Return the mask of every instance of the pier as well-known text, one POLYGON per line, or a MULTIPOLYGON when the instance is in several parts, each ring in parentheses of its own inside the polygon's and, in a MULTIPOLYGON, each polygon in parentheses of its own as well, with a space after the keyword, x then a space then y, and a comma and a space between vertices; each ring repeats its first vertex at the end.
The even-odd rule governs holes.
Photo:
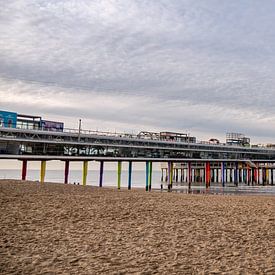
POLYGON ((168 190, 172 189, 174 184, 178 185, 187 184, 190 189, 193 183, 204 183, 207 188, 213 183, 223 186, 232 182, 236 187, 240 183, 251 185, 274 185, 275 153, 275 146, 254 146, 250 144, 250 139, 242 134, 230 133, 226 134, 226 142, 222 143, 217 139, 212 138, 208 142, 200 141, 188 134, 181 133, 165 132, 156 133, 143 131, 138 134, 116 133, 82 130, 80 125, 79 129, 70 129, 64 128, 64 123, 44 120, 39 116, 22 115, 2 111, 2 116, 6 115, 0 125, 0 159, 14 159, 22 162, 22 180, 27 180, 28 162, 37 161, 41 162, 40 175, 40 182, 44 183, 48 161, 57 160, 64 163, 64 184, 69 183, 70 162, 82 162, 82 185, 87 185, 87 176, 90 162, 99 162, 99 181, 98 186, 102 187, 104 183, 104 163, 109 162, 117 162, 117 188, 121 189, 121 177, 122 163, 128 162, 128 190, 132 188, 133 163, 142 162, 146 171, 144 184, 146 191, 150 191, 152 187, 152 168, 154 163, 161 163, 161 181, 167 185, 168 190))

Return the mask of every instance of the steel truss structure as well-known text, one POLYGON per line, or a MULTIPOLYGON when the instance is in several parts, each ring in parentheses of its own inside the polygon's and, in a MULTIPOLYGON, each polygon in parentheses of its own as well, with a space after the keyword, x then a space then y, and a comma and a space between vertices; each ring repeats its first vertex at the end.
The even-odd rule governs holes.
POLYGON ((150 139, 136 135, 119 134, 113 135, 94 132, 84 132, 71 131, 57 132, 36 130, 9 128, 2 127, 0 130, 0 154, 5 155, 69 156, 100 157, 144 159, 142 158, 163 159, 176 159, 180 160, 191 159, 202 160, 211 159, 216 160, 220 159, 231 160, 241 159, 252 160, 266 160, 275 161, 275 149, 269 148, 255 148, 232 145, 220 144, 210 144, 177 142, 158 140, 154 138, 150 139))

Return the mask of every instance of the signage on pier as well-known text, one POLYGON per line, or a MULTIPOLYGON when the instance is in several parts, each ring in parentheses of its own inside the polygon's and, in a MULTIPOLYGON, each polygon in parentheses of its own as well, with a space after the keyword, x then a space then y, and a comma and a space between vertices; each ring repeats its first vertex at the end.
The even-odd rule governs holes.
POLYGON ((3 127, 16 128, 17 120, 17 113, 4 111, 0 111, 0 127, 3 127))
POLYGON ((64 127, 64 123, 60 122, 51 121, 43 120, 41 122, 42 129, 48 131, 63 132, 64 127))

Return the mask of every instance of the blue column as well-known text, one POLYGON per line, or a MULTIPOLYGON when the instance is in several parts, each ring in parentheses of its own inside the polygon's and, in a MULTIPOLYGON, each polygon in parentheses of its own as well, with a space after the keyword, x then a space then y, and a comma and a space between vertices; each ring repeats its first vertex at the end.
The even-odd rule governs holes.
POLYGON ((100 161, 100 173, 99 177, 100 175, 99 180, 99 187, 102 187, 103 185, 103 176, 104 166, 104 162, 102 161, 100 161))
POLYGON ((152 187, 152 161, 150 161, 149 164, 149 191, 151 191, 152 187))
POLYGON ((146 191, 149 191, 149 161, 146 161, 146 191))
POLYGON ((132 161, 129 161, 128 174, 128 190, 131 190, 132 176, 132 161))

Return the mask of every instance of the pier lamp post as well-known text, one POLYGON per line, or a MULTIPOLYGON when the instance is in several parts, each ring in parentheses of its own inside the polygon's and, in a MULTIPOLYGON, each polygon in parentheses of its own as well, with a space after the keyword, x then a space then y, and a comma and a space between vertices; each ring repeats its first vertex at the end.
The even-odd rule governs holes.
POLYGON ((78 142, 80 142, 81 126, 81 121, 82 123, 81 119, 79 119, 79 123, 78 136, 78 142))

